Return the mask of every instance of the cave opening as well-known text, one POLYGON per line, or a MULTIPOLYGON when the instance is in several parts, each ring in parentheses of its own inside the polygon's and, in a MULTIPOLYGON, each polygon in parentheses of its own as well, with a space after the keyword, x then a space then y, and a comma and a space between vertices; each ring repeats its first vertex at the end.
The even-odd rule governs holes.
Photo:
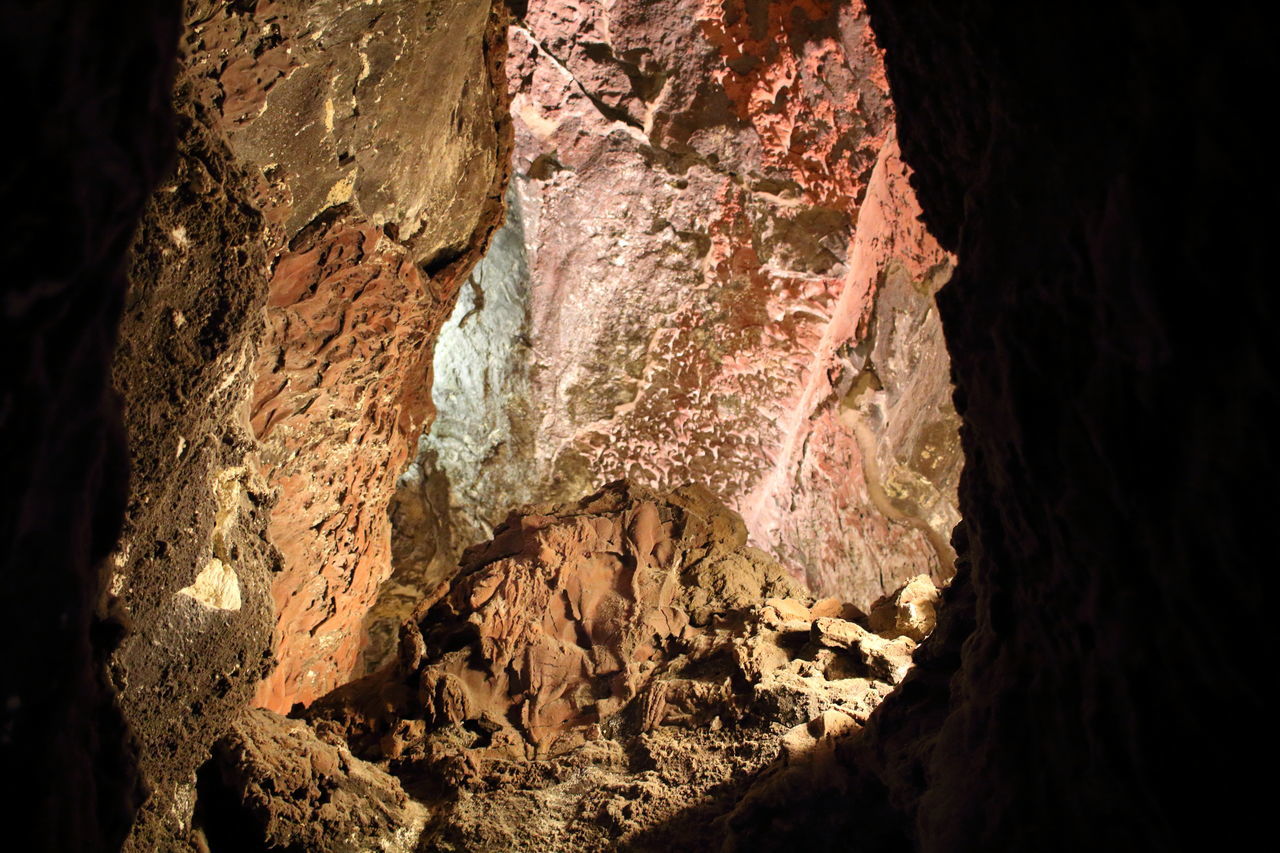
MULTIPOLYGON (((430 417, 390 498, 390 544, 363 590, 312 595, 289 619, 325 622, 321 608, 360 616, 359 658, 351 668, 318 631, 276 634, 281 665, 256 700, 307 725, 255 712, 220 742, 200 784, 220 815, 238 798, 267 826, 279 810, 306 808, 316 795, 295 792, 277 803, 257 792, 299 774, 253 756, 289 737, 326 734, 309 752, 349 749, 387 789, 362 792, 367 808, 404 787, 431 815, 399 813, 428 844, 482 847, 580 849, 625 844, 640 850, 700 838, 771 765, 809 762, 856 729, 908 671, 913 649, 933 630, 941 585, 952 576, 960 453, 945 344, 933 297, 955 264, 924 229, 893 134, 891 102, 865 12, 859 5, 771 11, 747 27, 733 4, 697 11, 676 32, 659 24, 648 4, 572 4, 535 0, 506 24, 502 78, 512 137, 494 165, 506 206, 482 253, 446 246, 415 267, 430 291, 453 279, 452 312, 433 331, 432 369, 400 394, 430 395, 430 417), (733 55, 755 51, 760 67, 735 69, 733 55), (543 804, 536 822, 520 819, 530 798, 543 804), (781 77, 790 85, 766 103, 781 77)), ((350 274, 332 260, 339 227, 364 216, 357 201, 330 207, 293 239, 269 290, 268 331, 307 321, 315 295, 350 274)), ((267 440, 280 423, 311 419, 316 397, 294 404, 255 388, 255 437, 267 440)), ((288 569, 275 585, 292 606, 311 577, 288 569)), ((411 231, 391 222, 380 230, 394 244, 411 231)), ((338 166, 359 161, 358 147, 345 145, 338 166)))
POLYGON ((1264 724, 1265 542, 1243 497, 1272 479, 1275 345, 1268 221, 1246 209, 1275 170, 1254 119, 1275 62, 1255 14, 1122 3, 1095 17, 1073 5, 817 0, 321 0, 147 0, 130 19, 103 8, 52 0, 4 12, 17 114, 41 117, 0 183, 12 212, 3 336, 12 379, 0 402, 6 457, 1 743, 14 842, 24 849, 230 851, 609 849, 1178 849, 1204 833, 1222 845, 1266 815, 1264 788, 1248 785, 1264 724), (1233 311, 1206 311, 1220 282, 1233 311))

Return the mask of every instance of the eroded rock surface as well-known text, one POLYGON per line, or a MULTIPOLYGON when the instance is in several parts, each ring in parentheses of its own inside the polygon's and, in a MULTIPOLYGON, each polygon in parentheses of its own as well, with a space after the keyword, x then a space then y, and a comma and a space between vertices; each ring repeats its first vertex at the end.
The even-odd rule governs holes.
MULTIPOLYGON (((477 269, 466 305, 447 329, 433 388, 442 410, 398 503, 427 502, 422 511, 403 510, 397 588, 427 589, 448 573, 463 547, 486 537, 509 508, 534 498, 566 500, 620 476, 664 490, 689 480, 704 483, 743 515, 753 538, 820 594, 839 595, 866 606, 913 575, 949 576, 959 457, 945 351, 932 296, 951 270, 949 259, 924 231, 897 149, 881 62, 860 3, 584 2, 533 0, 509 32, 509 75, 516 140, 511 216, 498 250, 477 269)), ((402 612, 390 607, 372 631, 385 638, 402 612)))
POLYGON ((500 219, 507 172, 506 101, 502 75, 505 12, 486 0, 362 3, 336 2, 259 5, 251 16, 218 14, 196 29, 205 42, 210 84, 223 94, 222 113, 234 151, 261 171, 263 208, 284 234, 268 286, 266 335, 256 357, 251 422, 263 449, 263 471, 280 496, 271 511, 269 535, 281 552, 284 567, 273 583, 279 665, 258 692, 257 702, 281 711, 322 694, 350 677, 362 642, 361 618, 391 570, 387 510, 396 474, 404 468, 430 415, 430 352, 463 277, 482 252, 500 219))

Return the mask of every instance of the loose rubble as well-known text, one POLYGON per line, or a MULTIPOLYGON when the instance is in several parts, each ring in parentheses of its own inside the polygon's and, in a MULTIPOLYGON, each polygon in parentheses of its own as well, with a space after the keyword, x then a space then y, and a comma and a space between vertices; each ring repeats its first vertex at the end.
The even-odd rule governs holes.
MULTIPOLYGON (((716 822, 748 789, 755 775, 772 761, 796 762, 830 749, 836 738, 853 735, 909 669, 916 643, 931 631, 938 590, 923 575, 874 605, 869 616, 833 598, 815 602, 767 555, 747 545, 744 524, 705 490, 691 485, 663 495, 621 481, 575 504, 531 507, 511 516, 490 541, 467 551, 455 578, 427 597, 401 628, 399 658, 383 670, 333 692, 304 713, 327 742, 341 738, 360 759, 375 763, 427 810, 418 850, 643 850, 718 841, 716 822)), ((369 809, 385 815, 385 785, 367 798, 369 809)), ((271 786, 252 785, 253 798, 271 786)))

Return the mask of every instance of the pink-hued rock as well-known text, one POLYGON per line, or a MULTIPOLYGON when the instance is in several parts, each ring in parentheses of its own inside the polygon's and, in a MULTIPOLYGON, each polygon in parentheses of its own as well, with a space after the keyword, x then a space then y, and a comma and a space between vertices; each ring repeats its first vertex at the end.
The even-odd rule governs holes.
MULTIPOLYGON (((950 259, 925 232, 892 132, 892 112, 880 60, 861 4, 535 0, 509 31, 508 66, 516 140, 512 208, 502 251, 482 263, 459 318, 445 329, 434 389, 441 416, 398 504, 402 525, 397 572, 403 589, 430 587, 449 574, 462 547, 485 537, 511 506, 534 500, 567 499, 620 476, 659 489, 701 482, 745 517, 751 536, 820 594, 839 596, 864 607, 916 574, 948 578, 959 459, 945 350, 931 296, 950 272, 950 259)), ((373 620, 389 627, 403 614, 389 606, 373 620)))

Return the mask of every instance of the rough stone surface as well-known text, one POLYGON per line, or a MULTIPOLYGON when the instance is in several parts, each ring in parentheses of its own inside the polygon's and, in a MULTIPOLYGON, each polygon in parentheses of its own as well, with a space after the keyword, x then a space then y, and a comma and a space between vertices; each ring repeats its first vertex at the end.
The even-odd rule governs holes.
POLYGON ((418 575, 422 591, 448 571, 461 548, 488 535, 509 508, 537 496, 567 499, 620 476, 664 490, 686 481, 702 482, 742 514, 754 539, 817 590, 866 605, 918 573, 949 577, 959 457, 945 351, 932 294, 946 278, 951 263, 922 227, 893 136, 886 85, 861 4, 533 0, 509 32, 516 175, 507 232, 471 282, 474 290, 439 351, 434 391, 442 410, 398 504, 426 498, 427 508, 401 511, 400 591, 418 575))
POLYGON ((210 850, 284 849, 321 853, 412 853, 427 819, 427 809, 407 796, 398 781, 381 769, 354 757, 340 738, 325 739, 305 723, 281 717, 264 709, 249 709, 233 724, 229 733, 216 744, 209 766, 203 769, 200 784, 200 830, 210 850))
POLYGON ((133 249, 129 294, 113 374, 125 399, 134 479, 124 533, 113 558, 110 603, 130 633, 112 661, 111 676, 136 737, 150 796, 127 845, 133 850, 190 849, 196 770, 238 711, 252 699, 283 710, 347 680, 360 648, 360 619, 389 570, 387 507, 394 479, 429 416, 430 345, 459 284, 501 218, 507 107, 501 84, 503 13, 484 1, 442 2, 188 3, 174 100, 179 116, 177 162, 149 205, 133 249))
POLYGON ((125 529, 111 564, 110 594, 132 630, 112 660, 113 679, 140 749, 140 762, 152 793, 130 839, 130 849, 146 850, 169 847, 188 834, 195 772, 224 726, 251 697, 257 682, 270 670, 273 617, 269 587, 279 559, 264 537, 271 491, 256 469, 256 449, 245 418, 252 377, 252 356, 261 341, 265 270, 265 223, 249 201, 252 184, 208 123, 208 114, 193 101, 189 70, 183 69, 175 92, 180 143, 175 168, 150 201, 133 248, 129 290, 113 369, 115 385, 124 398, 133 477, 125 529))
POLYGON ((430 347, 462 280, 500 221, 506 176, 506 100, 502 80, 504 12, 484 0, 431 2, 276 4, 258 7, 248 20, 225 15, 201 26, 212 83, 223 93, 222 109, 233 151, 262 170, 264 207, 284 235, 268 286, 266 335, 256 357, 251 422, 263 449, 263 473, 280 495, 271 512, 269 534, 284 559, 275 583, 277 668, 258 691, 257 702, 281 711, 328 691, 351 676, 362 643, 361 620, 390 571, 388 510, 396 473, 402 471, 430 414, 430 347), (214 51, 233 45, 231 62, 214 51))
POLYGON ((884 597, 874 604, 869 615, 869 628, 878 633, 891 632, 896 636, 908 636, 919 643, 935 629, 940 596, 939 590, 927 576, 920 576, 909 581, 892 594, 884 597))

